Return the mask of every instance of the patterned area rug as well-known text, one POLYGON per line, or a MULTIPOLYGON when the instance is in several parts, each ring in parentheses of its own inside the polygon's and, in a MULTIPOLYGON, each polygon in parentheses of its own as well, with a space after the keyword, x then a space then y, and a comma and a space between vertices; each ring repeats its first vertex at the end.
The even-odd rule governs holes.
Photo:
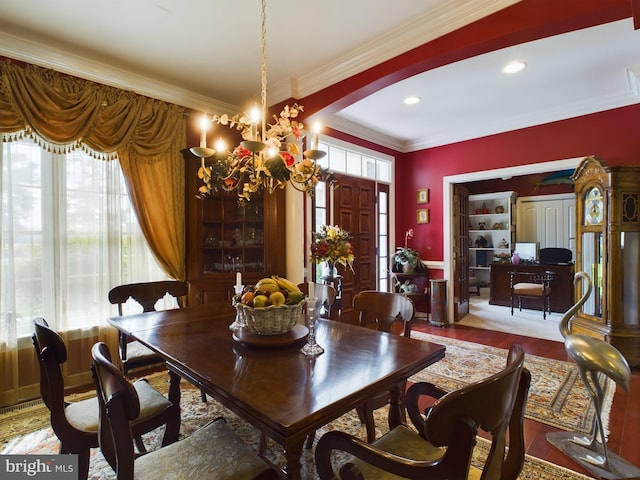
MULTIPOLYGON (((209 398, 206 404, 201 403, 199 389, 184 385, 182 391, 182 414, 181 437, 186 436, 212 419, 223 416, 234 430, 247 444, 257 449, 259 438, 259 432, 234 414, 209 398)), ((58 449, 58 442, 51 428, 47 427, 3 441, 2 454, 43 454, 56 453, 58 449)), ((587 480, 591 478, 527 455, 523 471, 519 480, 587 480)), ((323 433, 333 430, 340 430, 362 437, 365 433, 354 411, 325 426, 316 433, 316 441, 323 433)), ((93 480, 114 480, 115 474, 97 448, 92 453, 89 478, 93 480)), ((317 480, 313 458, 313 449, 304 451, 302 458, 302 479, 317 480)), ((278 465, 284 465, 284 458, 281 447, 274 442, 268 441, 266 455, 278 465)), ((488 452, 488 442, 480 438, 474 454, 473 464, 481 468, 488 452)), ((160 429, 145 435, 144 440, 148 449, 158 448, 162 433, 160 429)), ((149 379, 156 388, 166 392, 167 388, 167 374, 155 374, 149 379)), ((29 417, 44 417, 44 423, 49 422, 45 407, 41 405, 30 407, 30 411, 24 413, 29 417)), ((379 428, 379 434, 384 433, 386 424, 384 411, 377 411, 376 416, 376 423, 379 428)), ((7 414, 0 415, 0 430, 6 440, 7 414)), ((28 422, 32 428, 35 423, 28 422)))
MULTIPOLYGON (((594 410, 586 389, 579 376, 577 368, 572 363, 530 355, 525 356, 525 366, 531 371, 532 383, 528 399, 525 416, 530 419, 561 429, 569 431, 589 432, 593 423, 594 410)), ((412 381, 429 381, 451 392, 466 384, 479 380, 499 371, 505 365, 507 350, 419 332, 412 332, 412 337, 447 346, 445 358, 412 377, 412 381)), ((602 416, 606 432, 616 384, 607 378, 605 385, 606 392, 602 416)))

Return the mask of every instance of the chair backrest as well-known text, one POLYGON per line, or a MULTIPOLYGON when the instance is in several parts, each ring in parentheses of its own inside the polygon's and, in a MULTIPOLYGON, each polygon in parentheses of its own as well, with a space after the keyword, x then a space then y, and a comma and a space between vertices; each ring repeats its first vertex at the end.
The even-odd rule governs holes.
MULTIPOLYGON (((456 444, 456 434, 458 426, 472 424, 492 434, 492 446, 483 469, 482 479, 514 479, 518 476, 524 460, 524 441, 522 431, 523 414, 530 383, 530 374, 524 367, 524 351, 520 345, 513 345, 509 351, 506 367, 494 375, 447 394, 438 400, 426 413, 424 436, 434 446, 451 446, 456 444), (508 431, 509 451, 505 459, 505 450, 508 431)), ((407 404, 414 401, 407 392, 407 404)), ((409 410, 412 415, 420 414, 413 411, 409 410)))
POLYGON ((183 302, 182 297, 186 296, 188 292, 188 283, 180 281, 171 280, 167 281, 146 282, 126 284, 117 286, 111 289, 108 295, 110 303, 118 305, 118 311, 119 315, 123 315, 123 306, 130 298, 139 303, 142 307, 144 312, 154 311, 156 303, 168 293, 176 299, 179 306, 183 306, 183 302))
POLYGON ((100 409, 99 436, 99 445, 104 456, 115 471, 119 480, 133 478, 135 456, 133 438, 130 425, 140 415, 140 404, 136 390, 117 367, 112 363, 110 351, 105 343, 99 342, 92 347, 92 361, 91 369, 98 396, 98 401, 100 409))
POLYGON ((64 383, 61 365, 67 361, 67 350, 64 342, 58 333, 51 329, 45 319, 40 316, 33 319, 34 331, 32 338, 40 369, 40 390, 43 401, 50 411, 52 427, 59 437, 62 433, 62 429, 70 427, 65 414, 64 383))
MULTIPOLYGON (((327 284, 314 283, 314 294, 317 299, 321 301, 322 309, 321 317, 333 319, 332 313, 332 309, 336 299, 337 293, 336 289, 332 286, 327 284)), ((305 282, 297 285, 298 287, 303 293, 308 294, 309 284, 305 282)))
POLYGON ((539 254, 539 262, 542 264, 549 264, 568 263, 572 261, 573 255, 571 249, 550 247, 540 249, 539 254))
POLYGON ((368 328, 373 328, 382 331, 402 334, 409 337, 411 332, 411 324, 415 316, 415 306, 413 302, 409 297, 399 293, 384 292, 380 291, 369 290, 357 293, 353 299, 353 306, 359 315, 359 324, 368 328))

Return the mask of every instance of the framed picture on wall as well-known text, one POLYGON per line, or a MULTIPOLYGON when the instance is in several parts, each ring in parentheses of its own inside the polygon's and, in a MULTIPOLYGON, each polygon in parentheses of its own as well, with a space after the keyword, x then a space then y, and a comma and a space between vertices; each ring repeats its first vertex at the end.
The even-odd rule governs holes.
POLYGON ((428 203, 429 201, 429 189, 419 189, 417 192, 417 203, 420 204, 428 203))
POLYGON ((418 209, 417 212, 417 222, 418 224, 422 224, 429 223, 430 217, 429 213, 429 209, 418 209))

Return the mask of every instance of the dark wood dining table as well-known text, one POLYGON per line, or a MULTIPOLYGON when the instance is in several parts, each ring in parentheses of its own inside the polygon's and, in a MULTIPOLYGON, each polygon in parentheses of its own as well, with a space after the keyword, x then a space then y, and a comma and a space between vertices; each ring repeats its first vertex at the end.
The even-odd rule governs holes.
POLYGON ((287 345, 280 345, 277 339, 257 346, 251 341, 246 344, 235 339, 228 326, 233 320, 233 311, 203 306, 194 307, 109 318, 109 323, 154 350, 166 360, 171 378, 169 398, 178 404, 180 397, 180 377, 186 379, 281 445, 284 450, 286 461, 283 472, 286 479, 300 479, 300 459, 306 437, 324 425, 348 412, 367 399, 387 389, 391 392, 389 419, 390 426, 398 425, 403 417, 398 383, 444 357, 445 346, 398 336, 344 323, 321 319, 316 324, 316 340, 326 350, 322 355, 308 357, 299 352, 306 339, 287 345))

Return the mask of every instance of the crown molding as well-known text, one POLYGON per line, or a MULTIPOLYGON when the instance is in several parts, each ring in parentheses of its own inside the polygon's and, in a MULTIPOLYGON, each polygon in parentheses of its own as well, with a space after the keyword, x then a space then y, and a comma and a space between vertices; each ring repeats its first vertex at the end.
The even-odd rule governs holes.
MULTIPOLYGON (((317 69, 297 78, 298 94, 295 98, 305 97, 401 54, 427 43, 437 38, 521 1, 522 0, 494 0, 482 2, 462 2, 458 0, 450 0, 438 3, 438 8, 416 17, 409 22, 341 56, 317 69)), ((283 101, 286 97, 277 101, 283 101)))
POLYGON ((0 31, 0 55, 46 68, 50 68, 63 73, 117 88, 132 91, 141 95, 200 111, 219 113, 241 110, 238 106, 233 105, 210 98, 167 83, 159 82, 144 76, 135 74, 124 70, 111 67, 97 61, 80 56, 71 54, 36 42, 28 41, 5 33, 0 31))

